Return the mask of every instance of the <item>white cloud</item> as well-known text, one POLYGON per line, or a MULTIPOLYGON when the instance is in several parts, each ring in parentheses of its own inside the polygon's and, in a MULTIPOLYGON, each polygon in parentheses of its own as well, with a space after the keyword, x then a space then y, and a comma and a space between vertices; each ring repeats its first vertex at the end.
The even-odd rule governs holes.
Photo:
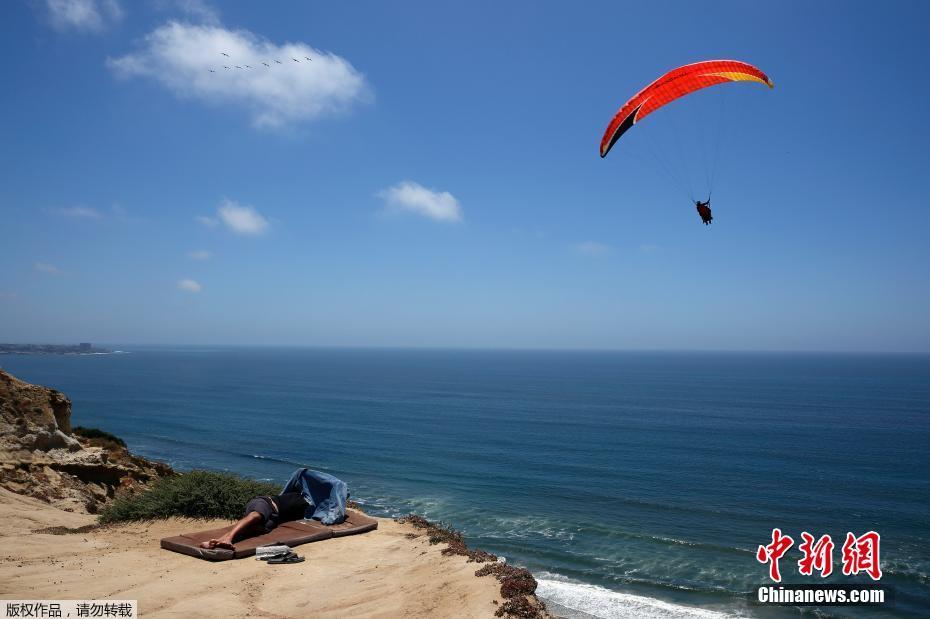
POLYGON ((102 215, 98 210, 86 207, 72 207, 68 208, 62 208, 57 210, 58 213, 69 217, 79 218, 100 219, 102 215))
POLYGON ((576 245, 574 250, 586 255, 603 255, 608 253, 612 250, 610 246, 596 241, 586 241, 576 245))
POLYGON ((191 259, 196 260, 208 260, 212 257, 212 253, 210 251, 201 249, 202 250, 195 250, 191 251, 188 255, 191 259))
POLYGON ((119 22, 123 16, 123 10, 119 0, 45 0, 46 5, 52 26, 59 30, 74 30, 86 32, 100 32, 110 25, 119 22))
POLYGON ((252 207, 247 205, 241 205, 234 201, 225 199, 218 210, 219 219, 231 230, 239 234, 256 235, 264 233, 269 226, 269 222, 252 207))
POLYGON ((224 199, 218 208, 216 217, 212 217, 201 215, 196 216, 194 220, 207 227, 213 228, 222 223, 232 231, 239 234, 250 235, 258 235, 264 233, 270 226, 269 222, 251 206, 243 205, 228 199, 224 199))
POLYGON ((47 212, 75 219, 101 220, 104 219, 121 223, 135 223, 146 222, 145 218, 136 215, 126 209, 120 203, 115 203, 107 210, 102 210, 95 208, 80 206, 49 209, 44 209, 47 212))
POLYGON ((390 210, 412 213, 437 220, 454 222, 461 221, 463 217, 462 210, 456 198, 448 192, 439 192, 426 188, 419 184, 411 181, 404 181, 378 192, 378 196, 385 200, 390 210))
POLYGON ((207 227, 215 227, 220 223, 217 219, 206 216, 200 215, 195 217, 195 221, 196 221, 207 227))
POLYGON ((198 293, 202 291, 202 285, 196 281, 191 279, 181 279, 178 283, 178 288, 184 291, 194 293, 198 293))
POLYGON ((275 44, 247 30, 232 30, 213 24, 198 25, 171 20, 147 35, 139 51, 107 60, 108 66, 120 77, 146 77, 154 80, 181 98, 197 100, 214 105, 231 104, 246 108, 251 113, 253 125, 267 127, 278 127, 312 120, 325 115, 341 112, 368 98, 369 90, 364 76, 342 57, 312 47, 302 42, 275 44))
POLYGON ((41 262, 36 262, 33 266, 34 270, 48 274, 57 275, 61 273, 60 269, 53 265, 41 262))

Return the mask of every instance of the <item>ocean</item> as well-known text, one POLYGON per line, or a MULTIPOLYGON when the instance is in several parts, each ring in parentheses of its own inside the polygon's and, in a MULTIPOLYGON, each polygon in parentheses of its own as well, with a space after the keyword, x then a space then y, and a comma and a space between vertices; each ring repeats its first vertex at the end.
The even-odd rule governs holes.
POLYGON ((132 451, 182 469, 206 468, 281 482, 299 465, 327 471, 347 481, 353 497, 374 515, 394 516, 415 512, 461 529, 470 545, 488 550, 530 569, 540 582, 538 594, 558 613, 567 617, 894 616, 930 615, 930 356, 888 355, 312 349, 117 346, 129 354, 0 357, 0 365, 21 379, 58 388, 72 398, 74 424, 102 428, 124 438, 132 451), (801 531, 833 536, 837 572, 826 581, 844 584, 870 582, 868 578, 839 575, 840 548, 847 532, 879 531, 883 584, 894 589, 894 604, 880 609, 765 607, 750 602, 756 587, 767 582, 767 567, 756 560, 756 547, 768 543, 776 526, 797 541, 780 564, 786 582, 818 583, 820 576, 803 577, 796 572, 801 531))

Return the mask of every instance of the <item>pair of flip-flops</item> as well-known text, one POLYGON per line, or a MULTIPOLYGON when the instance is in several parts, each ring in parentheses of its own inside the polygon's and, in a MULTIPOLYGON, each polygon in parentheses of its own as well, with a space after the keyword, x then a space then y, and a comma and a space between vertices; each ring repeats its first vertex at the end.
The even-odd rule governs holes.
POLYGON ((299 563, 305 561, 304 557, 299 556, 295 553, 291 551, 287 551, 281 553, 259 557, 259 560, 264 561, 269 564, 286 564, 299 563))

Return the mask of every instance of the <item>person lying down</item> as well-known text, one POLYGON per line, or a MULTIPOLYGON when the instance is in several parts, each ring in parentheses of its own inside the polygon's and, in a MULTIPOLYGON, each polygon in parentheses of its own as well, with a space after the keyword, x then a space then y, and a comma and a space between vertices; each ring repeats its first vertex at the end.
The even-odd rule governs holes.
POLYGON ((259 496, 252 499, 245 506, 244 515, 227 533, 216 539, 212 539, 200 544, 201 548, 210 549, 219 548, 233 550, 235 541, 269 532, 282 523, 303 518, 308 505, 301 492, 288 492, 274 496, 259 496))

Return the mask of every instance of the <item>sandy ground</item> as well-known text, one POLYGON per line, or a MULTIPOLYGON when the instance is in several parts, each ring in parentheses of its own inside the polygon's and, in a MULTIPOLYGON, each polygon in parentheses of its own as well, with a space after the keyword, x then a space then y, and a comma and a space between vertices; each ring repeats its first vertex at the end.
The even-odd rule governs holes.
POLYGON ((57 535, 33 533, 37 529, 54 526, 78 527, 96 522, 94 516, 65 512, 36 500, 0 489, 0 599, 136 599, 141 617, 492 617, 500 600, 499 583, 492 577, 474 577, 477 565, 460 556, 441 556, 442 545, 430 546, 425 537, 407 538, 415 529, 381 518, 377 531, 303 545, 296 551, 307 559, 302 564, 270 566, 253 558, 217 563, 212 563, 160 549, 160 538, 193 530, 223 526, 223 521, 206 522, 177 519, 117 526, 84 533, 57 535))

